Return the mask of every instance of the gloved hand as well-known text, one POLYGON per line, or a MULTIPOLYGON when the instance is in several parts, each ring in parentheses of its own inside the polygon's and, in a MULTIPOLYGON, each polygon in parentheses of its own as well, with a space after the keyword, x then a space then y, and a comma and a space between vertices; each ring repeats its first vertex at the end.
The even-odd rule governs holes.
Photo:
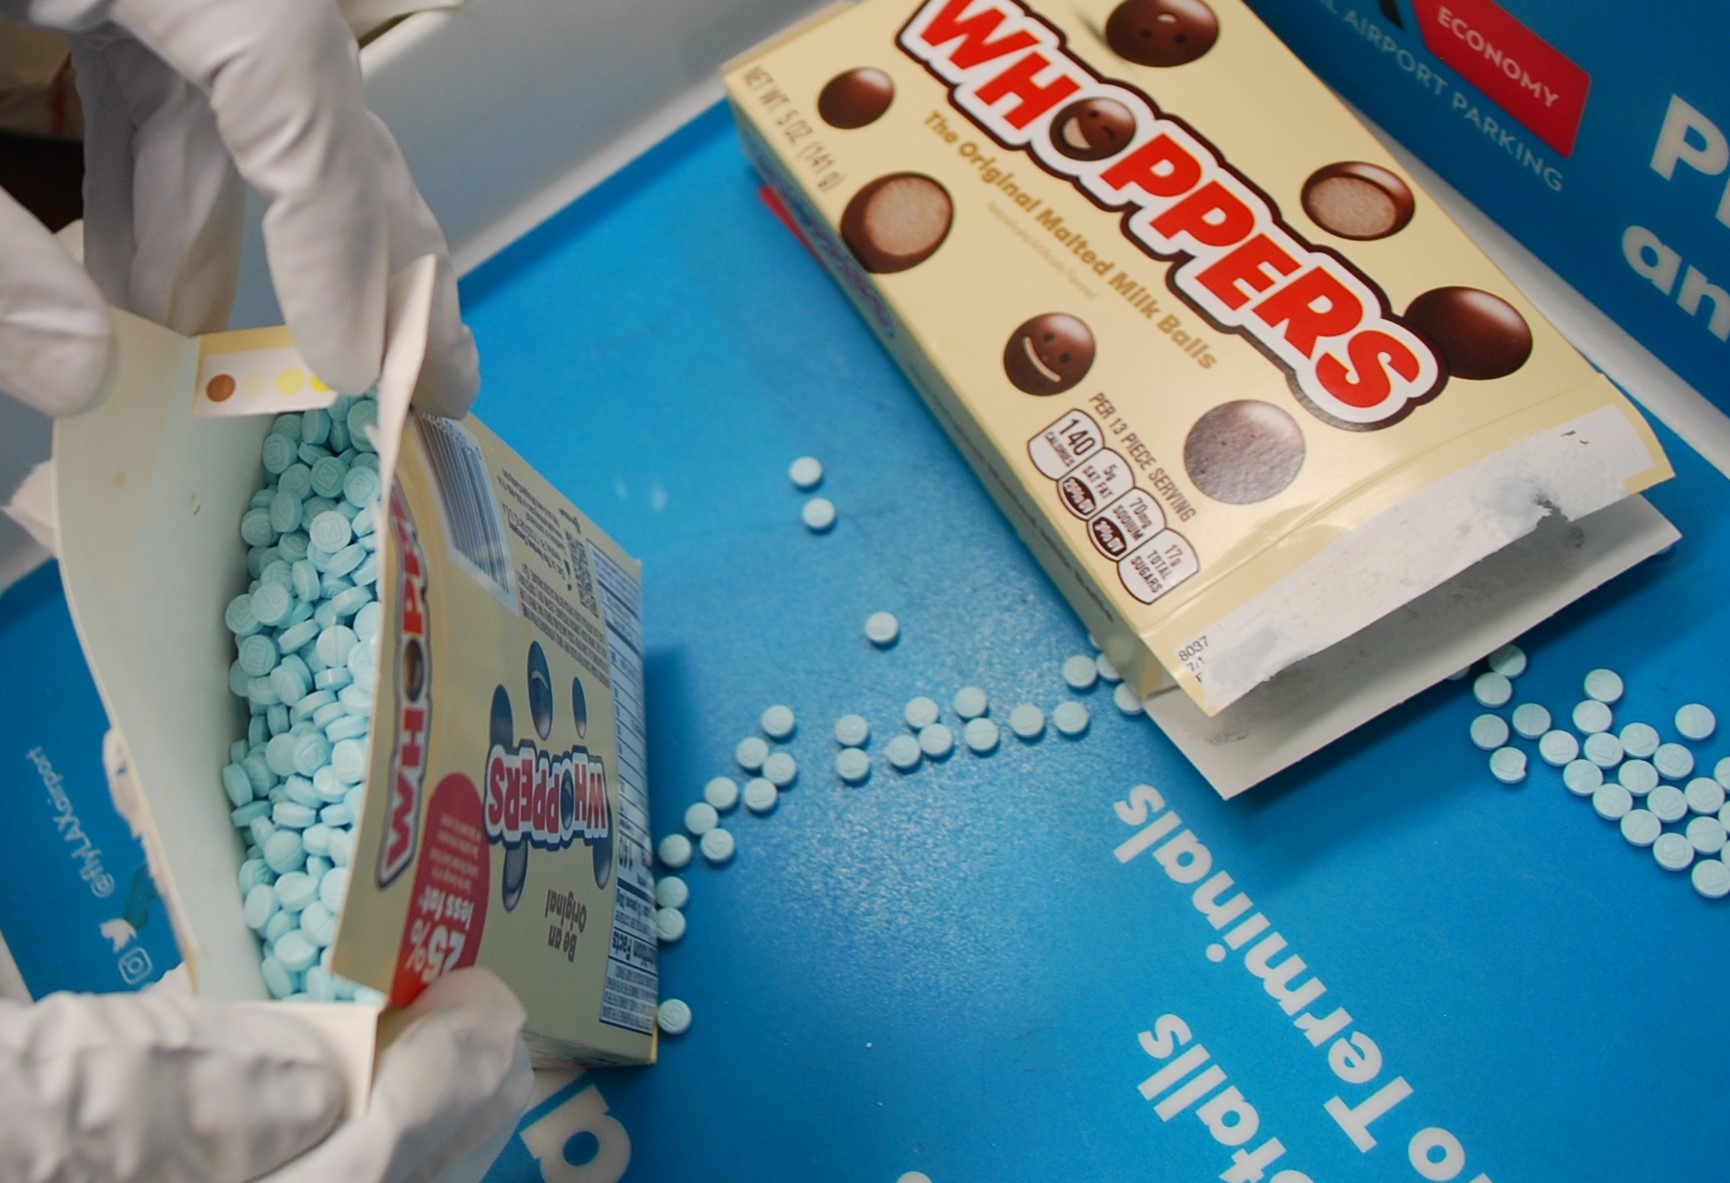
POLYGON ((162 991, 110 996, 56 995, 32 1006, 0 1002, 0 1178, 10 1183, 231 1183, 260 1179, 275 1183, 394 1183, 478 1180, 509 1137, 533 1082, 520 1034, 523 1012, 512 994, 488 971, 470 968, 438 980, 405 1014, 412 1022, 383 1055, 366 1115, 338 1124, 346 1090, 337 1059, 315 1030, 292 1017, 292 1007, 267 1010, 162 991))
POLYGON ((391 272, 425 253, 440 259, 427 358, 418 398, 427 410, 461 416, 475 397, 479 377, 472 338, 461 320, 447 246, 391 135, 365 108, 355 41, 332 0, 0 0, 0 16, 68 32, 86 126, 84 274, 29 215, 0 193, 0 388, 53 415, 75 412, 97 395, 111 363, 111 331, 102 299, 187 334, 224 328, 235 290, 246 183, 267 199, 264 233, 271 275, 284 316, 310 366, 328 385, 358 392, 378 378, 384 346, 386 283, 391 272))

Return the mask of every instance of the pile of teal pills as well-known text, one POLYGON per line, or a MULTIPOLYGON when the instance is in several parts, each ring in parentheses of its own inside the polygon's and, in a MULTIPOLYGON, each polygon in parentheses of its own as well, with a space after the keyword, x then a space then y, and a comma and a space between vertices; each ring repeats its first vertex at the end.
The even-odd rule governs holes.
POLYGON ((224 620, 236 643, 228 686, 249 708, 248 734, 234 742, 220 777, 234 823, 248 845, 238 876, 246 922, 261 939, 261 971, 267 988, 276 999, 381 1001, 382 995, 332 974, 329 954, 346 890, 369 761, 368 746, 382 612, 377 593, 380 565, 375 517, 381 489, 377 458, 364 429, 376 421, 376 400, 370 396, 338 397, 329 409, 277 416, 260 449, 265 478, 239 522, 250 586, 228 604, 224 620))
POLYGON ((1527 657, 1517 646, 1509 645, 1491 655, 1488 669, 1474 680, 1471 691, 1479 706, 1492 709, 1473 718, 1468 731, 1473 745, 1489 752, 1490 773, 1503 783, 1515 784, 1526 779, 1527 753, 1510 744, 1512 736, 1535 741, 1541 762, 1558 770, 1567 792, 1589 801, 1596 815, 1616 825, 1622 838, 1633 847, 1648 850, 1658 868, 1686 876, 1697 894, 1712 900, 1730 895, 1730 756, 1703 767, 1690 746, 1711 740, 1718 728, 1713 710, 1694 701, 1677 707, 1668 721, 1617 720, 1627 685, 1621 675, 1607 667, 1590 670, 1581 680, 1582 697, 1557 716, 1538 703, 1522 702, 1511 711, 1511 723, 1496 712, 1515 698, 1514 680, 1527 668, 1527 657), (1678 738, 1666 741, 1661 725, 1666 723, 1678 738))

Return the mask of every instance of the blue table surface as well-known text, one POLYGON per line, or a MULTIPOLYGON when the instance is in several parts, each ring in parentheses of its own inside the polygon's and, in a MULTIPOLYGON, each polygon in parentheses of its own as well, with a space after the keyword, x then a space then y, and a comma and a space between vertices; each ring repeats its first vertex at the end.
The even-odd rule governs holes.
MULTIPOLYGON (((915 1170, 937 1183, 990 1179, 1214 1179, 1263 1154, 1232 1177, 1278 1181, 1725 1178, 1724 1073, 1730 1065, 1730 901, 1708 901, 1626 841, 1540 762, 1522 786, 1498 785, 1465 730, 1479 709, 1462 683, 1437 686, 1242 798, 1222 803, 1148 720, 1119 713, 1105 684, 1077 695, 1062 683, 1060 663, 1090 649, 1081 627, 838 288, 764 206, 724 109, 713 110, 467 278, 463 297, 484 361, 479 415, 644 563, 651 793, 657 835, 671 831, 772 702, 794 707, 799 779, 769 816, 727 815, 739 855, 726 867, 691 866, 688 935, 660 952, 663 995, 687 999, 696 1016, 688 1034, 663 1040, 659 1065, 549 1081, 489 1180, 831 1180, 890 1183, 915 1170), (1144 854, 1121 863, 1113 851, 1134 833, 1112 806, 1149 783, 1286 943, 1273 962, 1295 955, 1326 992, 1293 1008, 1322 1020, 1340 1008, 1381 1059, 1349 1083, 1191 903, 1191 889, 1144 854), (881 757, 907 699, 924 693, 944 702, 965 684, 984 687, 1000 722, 1014 704, 1084 700, 1093 722, 1083 738, 1046 737, 895 773, 881 757), (1223 1075, 1205 1099, 1233 1086, 1255 1118, 1150 1101, 1137 1088, 1162 1066, 1140 1035, 1172 1032, 1175 1015, 1223 1075), (871 721, 872 778, 849 788, 833 772, 833 721, 850 711, 871 721), (805 530, 787 464, 817 455, 839 522, 824 536, 805 530), (1356 1145, 1326 1106, 1386 1108, 1356 1145), (861 624, 882 608, 903 622, 898 645, 873 649, 861 624)), ((1667 732, 1676 705, 1699 700, 1730 718, 1725 480, 1672 435, 1662 436, 1679 474, 1650 497, 1684 532, 1680 545, 1561 613, 1523 640, 1532 660, 1516 694, 1565 716, 1591 667, 1615 667, 1628 681, 1617 722, 1645 718, 1667 732)), ((1707 771, 1730 747, 1718 736, 1697 747, 1707 771)))

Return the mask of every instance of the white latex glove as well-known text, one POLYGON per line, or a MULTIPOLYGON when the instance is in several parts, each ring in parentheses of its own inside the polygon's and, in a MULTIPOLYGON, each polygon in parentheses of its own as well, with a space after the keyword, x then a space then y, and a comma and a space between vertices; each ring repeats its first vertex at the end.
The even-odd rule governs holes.
POLYGON ((520 1036, 522 1011, 511 993, 490 972, 470 969, 442 978, 405 1013, 413 1023, 383 1055, 366 1116, 338 1124, 346 1089, 337 1058, 315 1030, 291 1016, 291 1008, 266 1009, 198 999, 168 991, 109 996, 55 995, 33 1006, 0 1002, 0 1178, 10 1183, 237 1183, 261 1178, 276 1183, 395 1183, 478 1180, 511 1134, 533 1083, 520 1036), (446 1171, 453 1163, 467 1168, 465 1176, 446 1171))
POLYGON ((465 413, 479 385, 475 349, 461 316, 446 243, 386 128, 364 106, 356 43, 332 0, 0 0, 0 15, 69 33, 86 126, 85 276, 27 213, 0 194, 0 387, 51 414, 72 413, 97 396, 110 364, 111 332, 102 299, 187 334, 224 328, 235 290, 245 185, 258 189, 268 203, 263 226, 273 285, 297 345, 319 377, 338 390, 361 391, 378 377, 382 358, 387 277, 422 253, 440 259, 427 359, 418 398, 426 409, 453 415, 465 413))

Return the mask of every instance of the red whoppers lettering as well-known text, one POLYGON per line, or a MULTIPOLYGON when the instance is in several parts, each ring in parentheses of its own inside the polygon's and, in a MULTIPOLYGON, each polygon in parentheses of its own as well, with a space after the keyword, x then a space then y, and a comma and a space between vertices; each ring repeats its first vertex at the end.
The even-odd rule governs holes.
POLYGON ((1153 257, 1172 262, 1167 281, 1174 292, 1218 329, 1243 336, 1286 373, 1297 398, 1322 420, 1357 429, 1386 427, 1441 390, 1447 374, 1433 350, 1390 313, 1385 293, 1337 254, 1303 240, 1283 221, 1274 202, 1234 168, 1206 138, 1125 83, 1102 78, 1065 50, 1064 36, 1015 0, 927 0, 902 28, 898 46, 948 86, 952 105, 1003 147, 1029 153, 1044 171, 1067 179, 1102 210, 1121 211, 1123 235, 1153 257), (1123 151, 1105 160, 1082 162, 1054 148, 1050 121, 1068 103, 1093 98, 1115 99, 1134 115, 1137 131, 1123 151))
POLYGON ((390 499, 390 526, 400 553, 398 600, 399 606, 395 716, 395 739, 390 772, 387 822, 380 847, 375 881, 384 888, 412 863, 417 848, 430 723, 431 662, 426 594, 426 563, 410 513, 399 487, 393 483, 390 499), (414 671, 407 668, 410 661, 418 664, 414 671))

